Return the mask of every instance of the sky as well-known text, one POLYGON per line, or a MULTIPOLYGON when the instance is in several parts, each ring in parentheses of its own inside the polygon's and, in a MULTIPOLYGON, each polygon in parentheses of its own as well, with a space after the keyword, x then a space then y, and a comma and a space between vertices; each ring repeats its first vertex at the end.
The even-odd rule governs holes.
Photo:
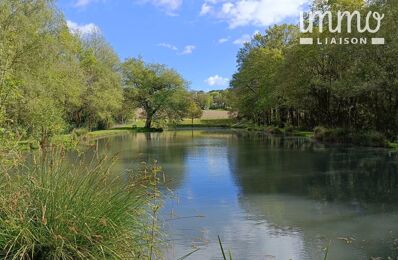
POLYGON ((286 22, 298 23, 300 12, 310 0, 58 0, 57 5, 63 12, 70 28, 85 34, 91 33, 95 30, 99 30, 115 50, 122 60, 131 57, 141 57, 147 62, 164 64, 177 70, 190 84, 190 89, 208 91, 218 89, 224 89, 228 87, 229 81, 236 70, 236 53, 251 36, 257 32, 263 33, 269 26, 286 22))

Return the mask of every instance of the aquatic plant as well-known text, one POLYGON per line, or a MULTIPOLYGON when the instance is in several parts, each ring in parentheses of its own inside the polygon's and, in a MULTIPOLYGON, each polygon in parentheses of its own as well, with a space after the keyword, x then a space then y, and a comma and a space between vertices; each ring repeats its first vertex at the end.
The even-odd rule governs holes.
POLYGON ((14 173, 1 172, 0 182, 0 259, 98 259, 102 258, 117 259, 139 259, 146 258, 151 259, 156 253, 156 246, 158 242, 156 219, 155 215, 159 206, 156 202, 159 194, 156 188, 158 180, 157 175, 159 168, 155 165, 144 165, 140 171, 122 173, 114 171, 111 159, 94 160, 86 166, 78 160, 71 162, 65 159, 59 154, 53 155, 34 160, 31 167, 22 167, 14 173))

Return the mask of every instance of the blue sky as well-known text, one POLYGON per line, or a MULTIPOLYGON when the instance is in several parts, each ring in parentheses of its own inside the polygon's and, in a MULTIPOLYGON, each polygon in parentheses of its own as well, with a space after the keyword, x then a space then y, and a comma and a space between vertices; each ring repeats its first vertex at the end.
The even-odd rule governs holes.
POLYGON ((256 31, 264 32, 267 27, 276 23, 280 23, 297 18, 302 8, 309 0, 58 0, 58 6, 64 13, 70 28, 79 30, 83 33, 90 33, 95 29, 99 29, 121 58, 141 56, 145 61, 165 64, 177 70, 187 81, 191 82, 191 89, 202 90, 223 89, 228 87, 228 82, 236 68, 236 55, 243 42, 249 39, 256 31))

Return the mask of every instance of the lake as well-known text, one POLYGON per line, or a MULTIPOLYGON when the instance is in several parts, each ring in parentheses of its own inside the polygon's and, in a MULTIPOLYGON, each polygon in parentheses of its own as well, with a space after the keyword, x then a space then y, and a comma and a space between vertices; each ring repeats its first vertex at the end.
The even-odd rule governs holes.
POLYGON ((230 130, 174 130, 162 133, 135 133, 99 140, 98 147, 101 153, 119 154, 116 169, 121 171, 136 166, 139 161, 158 161, 163 170, 166 182, 161 188, 165 198, 161 216, 169 244, 164 253, 167 259, 177 259, 196 249, 201 249, 186 259, 223 259, 217 237, 221 238, 225 251, 229 250, 235 259, 323 259, 328 247, 328 259, 368 259, 372 257, 398 257, 398 171, 397 154, 388 150, 368 148, 332 147, 315 143, 306 138, 298 137, 277 137, 230 130))

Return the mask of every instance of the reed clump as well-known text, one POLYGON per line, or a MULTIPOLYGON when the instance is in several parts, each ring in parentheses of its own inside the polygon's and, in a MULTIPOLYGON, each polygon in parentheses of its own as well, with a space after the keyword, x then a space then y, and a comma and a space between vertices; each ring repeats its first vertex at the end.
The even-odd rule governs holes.
POLYGON ((35 161, 28 167, 22 167, 12 172, 2 172, 0 179, 0 259, 135 259, 152 258, 156 252, 157 228, 155 223, 159 192, 157 190, 159 168, 155 165, 144 165, 140 171, 118 172, 113 169, 113 160, 109 159, 94 160, 86 165, 77 160, 72 162, 57 153, 35 161))

